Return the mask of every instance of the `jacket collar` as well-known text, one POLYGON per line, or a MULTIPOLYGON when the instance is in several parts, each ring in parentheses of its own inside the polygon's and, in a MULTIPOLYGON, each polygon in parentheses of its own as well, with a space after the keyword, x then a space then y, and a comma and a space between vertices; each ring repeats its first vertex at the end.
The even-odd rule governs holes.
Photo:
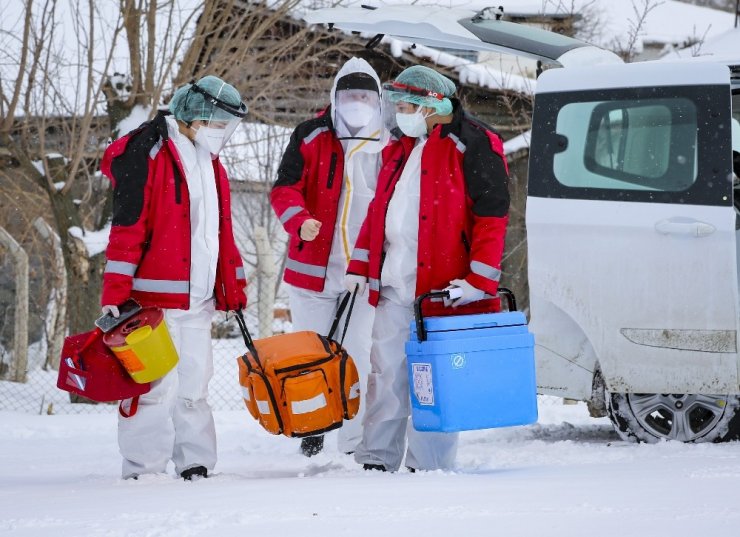
POLYGON ((166 142, 169 138, 169 134, 165 117, 171 115, 169 111, 160 110, 151 122, 158 135, 160 136, 162 140, 166 142))
POLYGON ((462 126, 462 122, 466 114, 459 100, 455 98, 450 98, 453 106, 453 118, 451 123, 441 125, 440 137, 443 138, 447 137, 451 133, 459 137, 462 126))
POLYGON ((334 127, 332 119, 332 109, 331 105, 327 105, 324 109, 316 114, 315 118, 319 120, 322 124, 328 127, 334 132, 334 127))

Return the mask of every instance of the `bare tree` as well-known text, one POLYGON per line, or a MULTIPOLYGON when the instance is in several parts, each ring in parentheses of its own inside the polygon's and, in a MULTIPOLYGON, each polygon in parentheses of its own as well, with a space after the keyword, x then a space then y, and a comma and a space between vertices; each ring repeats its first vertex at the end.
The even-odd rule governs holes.
POLYGON ((632 9, 632 15, 628 20, 629 28, 626 42, 615 42, 610 48, 626 62, 632 62, 639 51, 638 48, 641 42, 641 36, 643 35, 645 22, 650 12, 664 2, 653 0, 633 0, 631 5, 632 9))
POLYGON ((198 7, 181 8, 176 1, 158 2, 154 0, 74 0, 62 3, 55 0, 25 0, 17 13, 10 13, 18 27, 0 34, 3 59, 2 82, 0 86, 0 148, 7 150, 20 173, 30 178, 46 194, 55 229, 60 239, 69 289, 68 294, 69 310, 75 313, 67 320, 70 331, 77 332, 89 329, 99 309, 98 302, 104 258, 101 247, 91 251, 85 239, 88 232, 103 228, 109 218, 108 183, 95 171, 106 140, 117 133, 119 123, 129 117, 136 106, 142 107, 146 119, 165 86, 169 86, 178 51, 182 50, 186 34, 198 12, 198 7), (117 68, 126 71, 130 84, 114 84, 110 73, 117 68), (127 50, 126 61, 120 62, 121 50, 127 50))
MULTIPOLYGON (((173 0, 69 0, 24 0, 18 9, 9 13, 12 26, 3 25, 0 40, 2 70, 0 74, 0 150, 8 152, 15 167, 46 194, 55 229, 60 239, 68 281, 69 327, 74 333, 88 329, 97 313, 104 257, 99 249, 89 249, 88 232, 104 229, 110 215, 108 182, 96 171, 105 142, 152 116, 178 85, 205 74, 216 74, 234 83, 251 106, 251 118, 272 123, 292 123, 298 109, 308 118, 326 97, 318 88, 335 73, 339 61, 346 57, 346 40, 310 30, 291 16, 299 0, 264 2, 237 0, 216 0, 196 3, 173 0), (320 43, 322 55, 315 56, 320 43)), ((264 222, 269 231, 275 223, 264 222)))
MULTIPOLYGON (((55 1, 50 0, 34 5, 33 0, 27 0, 23 5, 20 43, 15 43, 8 34, 3 33, 3 54, 9 57, 4 71, 0 94, 3 119, 0 123, 0 147, 6 148, 17 164, 19 171, 32 179, 47 195, 55 226, 61 241, 70 288, 70 305, 80 315, 71 322, 73 330, 88 325, 91 303, 96 302, 99 279, 100 256, 88 258, 84 246, 68 232, 73 227, 83 229, 99 225, 100 200, 93 197, 95 179, 88 156, 97 152, 94 130, 102 93, 102 77, 96 75, 101 68, 104 72, 112 61, 113 47, 102 44, 101 17, 92 3, 74 2, 61 8, 55 1), (71 35, 61 29, 69 24, 80 32, 71 35), (102 55, 94 51, 106 50, 102 55)), ((113 44, 121 29, 114 27, 113 44)))

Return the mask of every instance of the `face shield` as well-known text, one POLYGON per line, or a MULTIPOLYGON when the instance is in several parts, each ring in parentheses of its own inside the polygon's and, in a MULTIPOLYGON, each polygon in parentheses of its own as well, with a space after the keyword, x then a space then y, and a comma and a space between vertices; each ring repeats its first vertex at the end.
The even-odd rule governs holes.
POLYGON ((190 91, 201 94, 206 103, 210 105, 210 113, 193 120, 201 122, 198 126, 190 127, 196 129, 195 142, 206 148, 214 155, 218 155, 230 138, 239 124, 246 115, 248 110, 246 104, 241 102, 236 106, 220 99, 221 89, 215 96, 195 83, 190 86, 190 91))

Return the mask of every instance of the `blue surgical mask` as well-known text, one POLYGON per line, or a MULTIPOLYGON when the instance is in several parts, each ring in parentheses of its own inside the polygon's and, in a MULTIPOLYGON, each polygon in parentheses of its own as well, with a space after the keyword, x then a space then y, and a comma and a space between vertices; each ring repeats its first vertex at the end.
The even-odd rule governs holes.
POLYGON ((396 113, 396 122, 401 131, 407 136, 416 138, 425 135, 427 132, 426 117, 430 117, 422 115, 422 108, 420 107, 415 113, 396 113))

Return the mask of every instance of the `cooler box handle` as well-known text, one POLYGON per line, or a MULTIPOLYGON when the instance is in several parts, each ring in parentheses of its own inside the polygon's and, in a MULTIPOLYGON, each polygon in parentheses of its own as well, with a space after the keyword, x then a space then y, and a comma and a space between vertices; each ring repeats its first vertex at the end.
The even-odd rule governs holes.
MULTIPOLYGON (((424 324, 422 309, 423 300, 435 298, 445 298, 450 299, 450 290, 442 290, 440 291, 432 291, 421 295, 415 299, 414 306, 415 321, 416 323, 417 340, 420 342, 426 341, 427 337, 427 333, 424 324)), ((498 294, 502 295, 506 298, 509 311, 517 311, 516 299, 512 291, 508 288, 498 287, 498 294)))

